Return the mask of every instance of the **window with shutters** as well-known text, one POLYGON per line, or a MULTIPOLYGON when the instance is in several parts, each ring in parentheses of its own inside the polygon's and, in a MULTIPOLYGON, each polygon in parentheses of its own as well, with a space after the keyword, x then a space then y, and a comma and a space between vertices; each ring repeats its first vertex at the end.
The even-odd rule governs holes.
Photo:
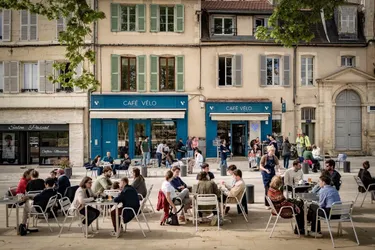
POLYGON ((339 27, 339 38, 342 39, 356 39, 357 37, 357 6, 340 6, 338 11, 339 19, 338 17, 339 27))
POLYGON ((176 32, 180 33, 184 32, 184 5, 180 4, 172 5, 173 6, 167 5, 163 5, 151 4, 150 9, 150 19, 151 17, 150 28, 151 32, 176 32))
POLYGON ((137 89, 137 69, 136 64, 137 62, 136 57, 121 57, 121 86, 120 91, 136 91, 137 89))
POLYGON ((33 40, 37 40, 37 35, 38 29, 37 25, 38 15, 26 10, 21 10, 20 13, 21 29, 20 36, 20 40, 24 41, 33 40))
POLYGON ((0 62, 0 93, 3 93, 4 85, 4 76, 3 71, 4 73, 3 69, 4 70, 3 64, 4 63, 0 62))
POLYGON ((353 56, 342 56, 341 59, 341 66, 346 67, 355 67, 356 63, 355 62, 355 57, 353 56))
POLYGON ((269 57, 267 56, 266 60, 267 70, 267 74, 266 85, 280 85, 280 58, 278 57, 269 57))
POLYGON ((315 108, 309 107, 305 107, 307 108, 302 108, 301 111, 301 120, 311 120, 309 121, 315 120, 315 108))
POLYGON ((23 81, 22 85, 21 92, 38 92, 38 63, 34 62, 32 63, 23 63, 23 73, 22 71, 23 77, 23 81))
POLYGON ((68 20, 69 22, 70 15, 67 19, 67 17, 62 17, 60 14, 60 16, 56 21, 56 38, 58 39, 60 35, 61 32, 66 31, 67 25, 68 20))
MULTIPOLYGON (((60 83, 56 83, 55 85, 56 89, 56 92, 66 92, 68 93, 73 92, 73 88, 71 87, 65 87, 64 85, 60 83)), ((57 73, 58 76, 64 75, 70 72, 71 70, 69 68, 70 64, 68 61, 65 65, 65 69, 59 69, 59 71, 57 73)), ((63 79, 63 82, 68 83, 70 80, 70 78, 66 77, 67 78, 63 79)))
POLYGON ((233 82, 232 80, 233 74, 233 57, 231 56, 220 56, 219 59, 219 70, 218 75, 219 73, 218 85, 221 86, 232 86, 233 82))
POLYGON ((174 32, 174 7, 160 6, 160 31, 163 32, 174 32))
POLYGON ((130 6, 120 5, 120 15, 121 13, 120 20, 120 31, 136 31, 136 6, 130 6))
POLYGON ((115 3, 111 3, 111 32, 132 32, 136 31, 139 32, 146 32, 146 4, 128 5, 115 3))
POLYGON ((175 91, 175 57, 160 57, 159 60, 159 70, 160 74, 159 79, 159 91, 175 91))
POLYGON ((235 18, 233 17, 219 17, 215 16, 217 17, 213 17, 213 28, 212 33, 215 35, 237 35, 237 30, 235 26, 235 18))
POLYGON ((302 56, 301 59, 301 85, 304 86, 311 86, 313 85, 314 69, 314 57, 312 56, 302 56))

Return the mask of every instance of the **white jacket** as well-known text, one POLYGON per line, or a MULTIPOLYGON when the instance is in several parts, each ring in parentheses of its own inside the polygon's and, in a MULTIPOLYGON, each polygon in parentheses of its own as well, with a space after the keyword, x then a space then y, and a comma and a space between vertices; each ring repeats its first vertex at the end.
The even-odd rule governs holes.
POLYGON ((320 149, 318 146, 317 148, 312 150, 312 154, 314 159, 319 157, 320 155, 320 149))
POLYGON ((196 156, 195 161, 195 168, 201 168, 201 166, 203 163, 203 157, 202 155, 198 153, 196 156))
POLYGON ((84 208, 85 203, 93 201, 95 197, 95 195, 92 191, 91 189, 88 189, 90 196, 91 197, 87 197, 86 193, 86 189, 79 187, 76 192, 74 198, 74 199, 71 205, 71 209, 76 209, 79 211, 83 208, 84 208))

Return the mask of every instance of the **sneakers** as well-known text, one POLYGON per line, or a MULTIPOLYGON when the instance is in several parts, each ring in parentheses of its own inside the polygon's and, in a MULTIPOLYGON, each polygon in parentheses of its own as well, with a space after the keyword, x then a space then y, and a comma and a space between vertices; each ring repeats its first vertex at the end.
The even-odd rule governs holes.
POLYGON ((229 212, 230 208, 228 205, 225 209, 225 214, 226 216, 229 212))
POLYGON ((271 210, 271 207, 269 206, 265 206, 266 211, 267 210, 271 210))
POLYGON ((318 233, 310 231, 309 230, 309 234, 308 232, 309 236, 314 237, 321 238, 324 236, 320 233, 318 233))
POLYGON ((216 226, 218 221, 218 216, 213 216, 210 224, 212 225, 210 226, 216 226))

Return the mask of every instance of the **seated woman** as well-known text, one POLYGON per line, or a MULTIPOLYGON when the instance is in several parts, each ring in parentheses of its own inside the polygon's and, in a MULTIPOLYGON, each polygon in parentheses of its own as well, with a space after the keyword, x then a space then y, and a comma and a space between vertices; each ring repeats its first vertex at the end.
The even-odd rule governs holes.
POLYGON ((103 167, 101 165, 100 167, 101 157, 100 155, 97 155, 92 162, 91 166, 92 165, 91 171, 92 170, 97 170, 97 176, 100 176, 101 175, 103 171, 103 167))
POLYGON ((26 192, 35 191, 40 191, 44 190, 45 186, 45 182, 44 180, 39 178, 39 172, 36 170, 32 170, 30 174, 31 179, 28 183, 26 188, 26 192))
MULTIPOLYGON (((137 190, 138 194, 141 194, 143 198, 146 197, 147 193, 147 188, 146 186, 144 177, 140 174, 140 169, 136 168, 133 169, 133 174, 134 178, 133 183, 130 185, 133 187, 137 190)), ((140 198, 141 200, 141 197, 140 198)))
MULTIPOLYGON (((26 192, 26 190, 29 180, 30 182, 31 176, 30 176, 33 169, 27 169, 23 174, 23 175, 20 180, 17 186, 16 193, 17 194, 25 194, 26 192)), ((13 195, 15 195, 14 193, 13 195)))
MULTIPOLYGON (((370 167, 369 161, 365 161, 364 163, 363 161, 363 168, 359 170, 358 177, 359 177, 366 188, 367 189, 370 184, 375 184, 375 178, 373 178, 368 170, 370 167)), ((372 185, 369 190, 372 191, 374 191, 375 189, 375 185, 372 185)), ((364 192, 367 191, 362 189, 364 188, 359 187, 359 192, 364 192)), ((375 192, 372 192, 372 200, 375 200, 375 192)))
MULTIPOLYGON (((300 234, 304 234, 304 219, 303 210, 298 207, 303 205, 299 204, 299 206, 298 206, 287 200, 284 196, 282 191, 283 183, 282 178, 279 176, 274 176, 271 181, 267 196, 269 197, 273 204, 275 208, 277 213, 279 213, 280 209, 285 206, 290 206, 294 207, 294 210, 296 214, 296 218, 299 230, 300 230, 300 234)), ((281 215, 282 218, 291 218, 293 215, 291 209, 283 209, 281 215)), ((297 228, 296 227, 293 233, 298 234, 297 228)))
MULTIPOLYGON (((215 182, 208 180, 207 175, 209 175, 205 172, 202 172, 198 174, 198 182, 196 194, 215 194, 218 198, 220 197, 220 193, 218 187, 215 182)), ((217 212, 219 211, 213 210, 212 212, 214 216, 217 216, 217 212)), ((203 210, 207 210, 211 209, 211 207, 204 206, 203 210)), ((215 224, 217 220, 216 221, 216 218, 211 221, 212 224, 215 224)), ((202 217, 202 212, 198 212, 199 217, 202 217)))
POLYGON ((180 192, 184 189, 188 187, 187 186, 182 180, 179 176, 180 172, 180 167, 178 166, 173 166, 171 171, 173 172, 173 180, 172 178, 171 184, 176 190, 176 191, 180 192))

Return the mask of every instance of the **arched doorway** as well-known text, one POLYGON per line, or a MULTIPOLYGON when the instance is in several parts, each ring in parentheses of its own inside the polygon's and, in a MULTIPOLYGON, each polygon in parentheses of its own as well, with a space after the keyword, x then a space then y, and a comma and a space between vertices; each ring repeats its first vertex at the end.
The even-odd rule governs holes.
POLYGON ((355 91, 351 90, 344 90, 337 96, 336 101, 335 134, 335 150, 362 150, 361 135, 362 125, 361 106, 361 102, 360 97, 355 91))

